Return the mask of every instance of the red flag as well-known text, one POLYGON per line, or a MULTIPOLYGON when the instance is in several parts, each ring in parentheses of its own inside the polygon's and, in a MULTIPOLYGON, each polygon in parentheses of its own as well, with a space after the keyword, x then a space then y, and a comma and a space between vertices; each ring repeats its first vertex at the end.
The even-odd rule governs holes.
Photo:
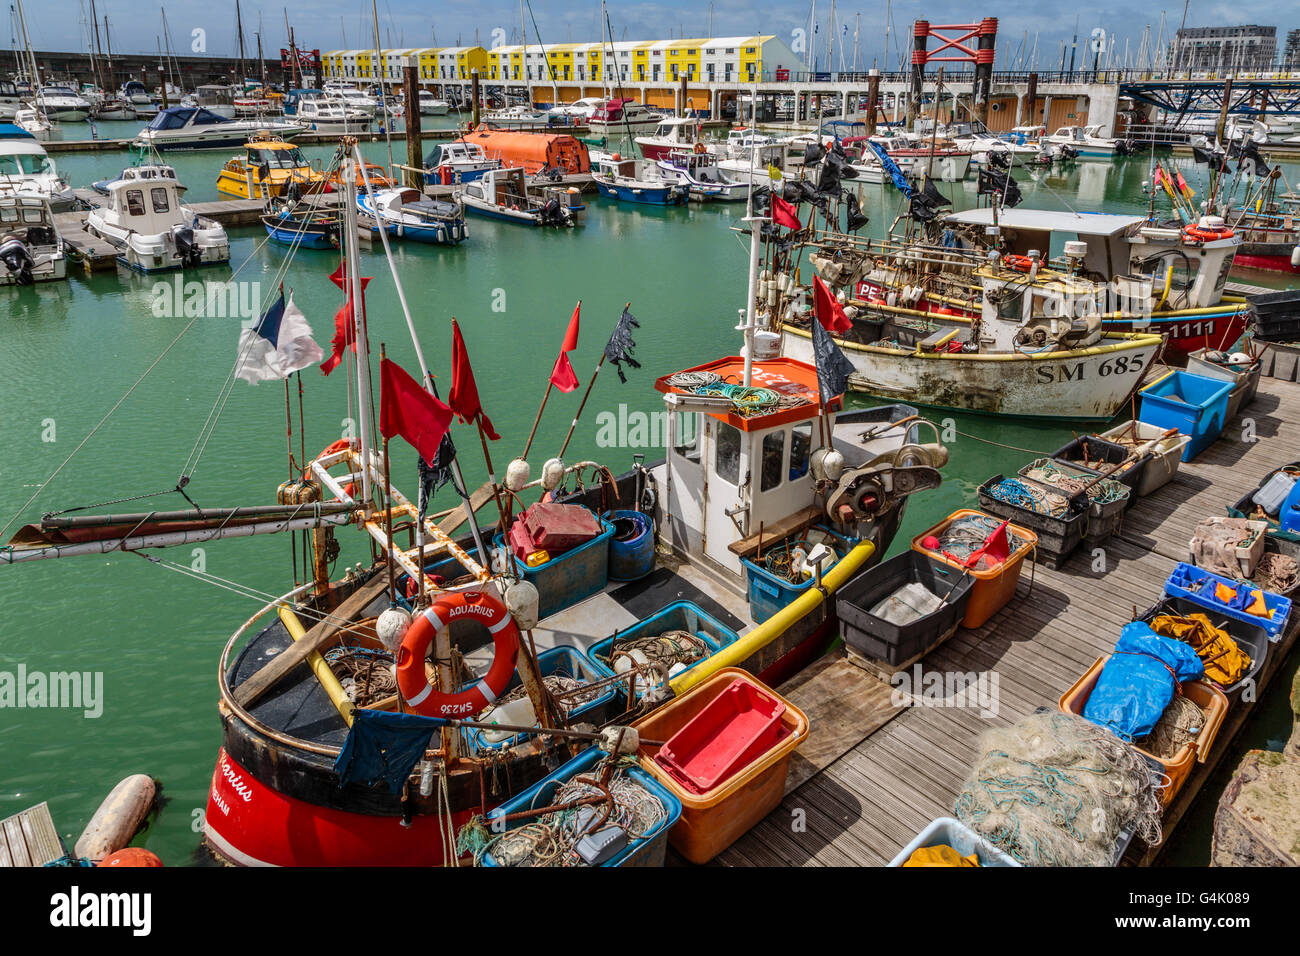
POLYGON ((819 276, 814 276, 814 312, 818 321, 830 332, 834 334, 842 334, 850 330, 852 325, 843 308, 819 276))
POLYGON ((568 357, 567 353, 577 347, 579 330, 580 302, 578 302, 572 315, 561 350, 553 368, 549 381, 557 388, 564 392, 572 392, 579 386, 579 382, 568 357))
POLYGON ((787 202, 779 196, 773 195, 771 201, 773 222, 778 225, 798 230, 803 228, 798 216, 795 206, 787 202))
MULTIPOLYGON (((335 334, 332 340, 332 355, 321 364, 321 371, 327 376, 341 363, 344 351, 350 346, 355 352, 355 325, 351 295, 335 315, 335 334)), ((329 277, 336 286, 346 291, 349 284, 344 263, 341 263, 329 277)), ((362 294, 362 305, 361 312, 363 326, 365 321, 364 291, 372 277, 359 277, 362 294)))
POLYGON ((453 413, 451 408, 434 397, 397 364, 384 358, 381 363, 380 432, 386 439, 398 434, 414 447, 426 463, 432 463, 436 458, 439 446, 450 425, 453 413))
POLYGON ((483 413, 473 372, 458 324, 453 319, 453 347, 452 370, 453 382, 449 395, 450 405, 462 422, 468 423, 478 419, 487 438, 498 441, 500 437, 495 431, 489 418, 483 413))

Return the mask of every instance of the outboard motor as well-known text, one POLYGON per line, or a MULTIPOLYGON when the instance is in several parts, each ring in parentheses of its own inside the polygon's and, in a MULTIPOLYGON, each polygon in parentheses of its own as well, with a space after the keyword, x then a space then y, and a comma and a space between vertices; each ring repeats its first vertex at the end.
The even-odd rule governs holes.
POLYGON ((561 226, 566 225, 568 221, 568 213, 555 198, 550 198, 542 205, 540 216, 541 222, 546 225, 561 226))
POLYGON ((9 233, 0 238, 0 260, 15 278, 15 282, 20 285, 34 285, 34 279, 32 272, 35 264, 25 242, 13 233, 9 233))
POLYGON ((201 251, 194 240, 194 233, 192 228, 181 223, 172 227, 172 237, 183 268, 197 266, 201 260, 201 251))

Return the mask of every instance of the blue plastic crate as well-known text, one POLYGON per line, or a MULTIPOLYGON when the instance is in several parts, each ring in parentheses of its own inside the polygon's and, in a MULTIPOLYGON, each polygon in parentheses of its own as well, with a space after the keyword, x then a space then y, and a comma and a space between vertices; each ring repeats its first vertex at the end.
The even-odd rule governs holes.
MULTIPOLYGON (((530 567, 521 562, 516 562, 523 579, 534 583, 539 593, 539 618, 543 619, 581 601, 602 590, 608 581, 609 547, 614 531, 612 523, 600 518, 602 532, 594 538, 539 565, 530 567)), ((500 550, 506 547, 503 535, 497 532, 493 540, 494 546, 500 550)))
MULTIPOLYGON (((666 853, 668 832, 681 816, 682 806, 679 799, 638 766, 631 766, 624 772, 663 803, 666 811, 665 817, 645 836, 632 842, 601 866, 631 866, 654 867, 663 865, 666 853)), ((528 809, 550 805, 559 786, 573 777, 591 771, 605 754, 595 746, 575 757, 532 787, 488 813, 486 819, 490 829, 494 818, 511 815, 528 809)), ((481 865, 493 867, 500 866, 489 851, 482 856, 481 865)), ((507 824, 507 831, 526 824, 529 820, 518 820, 507 824)))
POLYGON ((887 867, 901 867, 917 849, 946 844, 963 856, 976 855, 981 867, 1021 867, 1020 863, 956 819, 950 818, 940 818, 931 822, 888 863, 887 867))
MULTIPOLYGON (((748 585, 748 597, 751 618, 759 625, 787 606, 814 585, 814 578, 808 577, 803 582, 796 584, 774 574, 755 561, 745 558, 740 561, 745 568, 748 585)), ((841 559, 857 542, 821 526, 813 526, 819 537, 829 538, 832 546, 839 552, 841 559)), ((781 542, 774 541, 772 546, 779 546, 781 542)))
MULTIPOLYGON (((612 677, 613 672, 586 657, 579 648, 567 645, 560 645, 537 653, 541 678, 558 675, 572 677, 584 683, 591 683, 612 677)), ((620 703, 621 693, 618 685, 612 684, 604 689, 598 697, 570 711, 568 717, 570 722, 583 721, 601 726, 623 710, 620 703)), ((485 736, 490 731, 478 730, 471 735, 471 742, 476 750, 496 750, 513 746, 525 739, 526 735, 519 734, 497 742, 489 742, 485 736)), ((522 684, 517 671, 507 686, 506 692, 513 690, 522 684)), ((484 722, 491 722, 491 716, 477 718, 484 722)))
POLYGON ((1262 591, 1266 607, 1275 612, 1270 619, 1250 614, 1244 611, 1227 607, 1213 596, 1215 584, 1223 584, 1236 588, 1245 586, 1258 590, 1254 584, 1230 579, 1186 563, 1179 563, 1169 577, 1165 586, 1165 594, 1174 597, 1183 597, 1216 613, 1262 627, 1274 643, 1281 641, 1293 603, 1290 599, 1268 591, 1262 591))
POLYGON ((684 669, 689 670, 721 649, 738 640, 738 633, 690 601, 677 601, 668 605, 653 615, 592 645, 587 651, 587 659, 600 667, 612 670, 608 658, 616 640, 627 640, 660 634, 672 630, 684 630, 700 638, 708 648, 707 656, 684 669))
POLYGON ((1182 461, 1192 460, 1217 439, 1226 421, 1227 407, 1233 383, 1194 374, 1176 369, 1146 386, 1139 393, 1141 401, 1138 420, 1167 429, 1174 428, 1191 437, 1183 452, 1182 461))

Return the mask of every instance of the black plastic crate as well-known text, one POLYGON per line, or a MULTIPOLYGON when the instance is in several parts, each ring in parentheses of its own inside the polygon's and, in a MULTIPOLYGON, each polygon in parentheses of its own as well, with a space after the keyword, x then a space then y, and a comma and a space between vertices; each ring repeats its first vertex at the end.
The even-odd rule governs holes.
MULTIPOLYGON (((1081 493, 1069 499, 1069 510, 1066 516, 1058 518, 1036 513, 1000 500, 989 494, 989 489, 1004 480, 1005 476, 1000 474, 991 478, 979 487, 978 494, 981 510, 1034 531, 1039 538, 1034 559, 1050 568, 1058 568, 1079 546, 1088 530, 1090 507, 1085 494, 1081 493)), ((1013 476, 1018 480, 1041 487, 1031 480, 1013 476)))
POLYGON ((1235 704, 1240 700, 1247 685, 1254 681, 1256 696, 1259 690, 1257 683, 1271 646, 1267 633, 1263 627, 1234 618, 1227 617, 1210 608, 1183 597, 1166 597, 1144 612, 1139 619, 1147 624, 1160 613, 1184 617, 1199 613, 1207 615, 1212 625, 1226 631, 1229 635, 1251 658, 1251 666, 1242 679, 1230 687, 1221 688, 1231 704, 1235 704))
POLYGON ((932 559, 918 552, 909 550, 857 575, 837 592, 836 607, 845 641, 852 649, 869 658, 897 666, 925 652, 953 633, 965 612, 974 578, 958 569, 932 559), (900 588, 911 583, 919 583, 945 602, 934 612, 908 624, 897 625, 872 615, 869 610, 900 588))
POLYGON ((1107 474, 1113 467, 1125 461, 1129 456, 1130 450, 1124 446, 1108 441, 1097 436, 1084 436, 1067 443, 1051 455, 1053 459, 1066 462, 1079 469, 1094 475, 1105 475, 1130 489, 1127 507, 1132 507, 1137 499, 1137 492, 1146 468, 1152 457, 1148 451, 1123 471, 1113 474, 1107 474), (1084 465, 1084 451, 1089 461, 1104 464, 1084 465))
MULTIPOLYGON (((1266 552, 1280 553, 1300 560, 1300 536, 1290 532, 1279 531, 1276 518, 1268 517, 1269 529, 1265 537, 1265 546, 1266 552)), ((1252 498, 1274 475, 1286 469, 1300 469, 1300 462, 1293 462, 1272 470, 1266 474, 1257 487, 1248 492, 1231 505, 1226 508, 1229 517, 1254 518, 1257 507, 1252 498)))

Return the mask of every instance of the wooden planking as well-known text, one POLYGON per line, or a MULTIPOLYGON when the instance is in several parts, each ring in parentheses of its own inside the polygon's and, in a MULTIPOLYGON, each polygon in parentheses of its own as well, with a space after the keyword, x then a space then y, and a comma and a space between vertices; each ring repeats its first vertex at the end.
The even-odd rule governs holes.
POLYGON ((63 846, 53 823, 47 803, 43 802, 0 822, 0 868, 13 867, 41 867, 64 856, 63 846))
MULTIPOLYGON (((1098 656, 1111 650, 1120 627, 1157 600, 1176 562, 1185 559, 1188 539, 1203 517, 1220 514, 1280 463, 1300 457, 1300 384, 1264 379, 1255 402, 1225 429, 1224 436, 1192 462, 1183 463, 1175 480, 1130 509, 1118 534, 1101 545, 1106 570, 1095 571, 1092 548, 1084 547, 1058 570, 1034 567, 1034 587, 1030 593, 1028 568, 1022 573, 1016 600, 977 630, 963 630, 924 659, 923 671, 997 673, 999 682, 996 714, 957 706, 913 706, 865 732, 864 740, 790 790, 781 806, 717 859, 723 865, 878 865, 888 861, 931 819, 952 814, 953 801, 978 753, 981 732, 1016 721, 1039 707, 1056 708, 1059 698, 1098 656), (806 833, 791 832, 791 813, 800 808, 808 815, 806 833), (1242 441, 1242 418, 1251 418, 1260 442, 1242 441)), ((1207 765, 1198 765, 1165 816, 1166 841, 1250 713, 1246 707, 1232 709, 1207 765)), ((1263 688, 1280 667, 1300 628, 1293 620, 1287 641, 1273 650, 1259 685, 1263 688)), ((1136 848, 1128 861, 1149 864, 1158 856, 1159 849, 1136 848)), ((841 742, 852 736, 851 719, 830 734, 841 742)), ((812 745, 819 724, 813 719, 812 745)))

